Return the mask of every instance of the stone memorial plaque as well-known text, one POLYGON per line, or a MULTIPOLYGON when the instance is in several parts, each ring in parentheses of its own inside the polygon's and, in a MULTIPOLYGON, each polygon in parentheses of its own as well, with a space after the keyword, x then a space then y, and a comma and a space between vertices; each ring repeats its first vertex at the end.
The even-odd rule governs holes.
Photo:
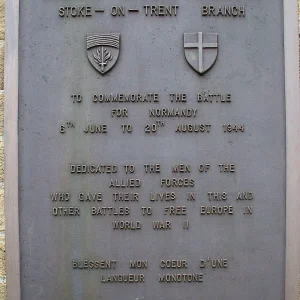
MULTIPOLYGON (((296 220, 296 186, 287 184, 290 176, 295 183, 299 175, 291 164, 299 162, 296 154, 299 141, 295 139, 297 110, 297 57, 295 50, 288 59, 285 47, 296 48, 287 38, 283 1, 184 1, 83 1, 14 1, 8 7, 8 17, 14 19, 8 27, 8 49, 16 49, 8 54, 6 83, 13 100, 7 104, 7 141, 7 168, 8 246, 8 287, 13 299, 21 299, 162 300, 210 299, 239 300, 262 299, 283 300, 295 292, 296 273, 287 268, 289 260, 296 266, 297 234, 287 224, 296 220), (286 288, 287 275, 290 274, 292 288, 286 288), (288 78, 295 89, 289 96, 288 78), (9 282, 10 271, 15 281, 15 289, 9 282), (288 241, 289 236, 295 236, 295 241, 288 241), (286 103, 290 99, 292 110, 286 103), (17 250, 12 250, 14 240, 17 250)), ((291 39, 295 37, 295 18, 291 18, 291 39)))

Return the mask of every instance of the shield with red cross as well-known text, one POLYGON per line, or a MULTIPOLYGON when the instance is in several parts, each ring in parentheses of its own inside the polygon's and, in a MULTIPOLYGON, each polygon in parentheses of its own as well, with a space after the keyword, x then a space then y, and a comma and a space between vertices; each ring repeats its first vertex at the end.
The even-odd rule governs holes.
POLYGON ((199 32, 197 33, 184 33, 184 47, 185 57, 190 66, 201 75, 208 71, 212 67, 216 61, 218 53, 218 33, 205 33, 199 32))

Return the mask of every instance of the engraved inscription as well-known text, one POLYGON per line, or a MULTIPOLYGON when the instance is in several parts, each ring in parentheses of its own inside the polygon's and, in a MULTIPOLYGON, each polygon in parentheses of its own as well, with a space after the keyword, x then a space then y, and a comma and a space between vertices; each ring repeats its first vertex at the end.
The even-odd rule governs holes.
POLYGON ((125 221, 121 220, 123 221, 114 221, 112 222, 112 226, 114 230, 140 230, 141 228, 141 222, 139 221, 125 221))
POLYGON ((115 260, 89 260, 83 259, 85 260, 73 260, 72 263, 73 269, 115 269, 116 267, 117 261, 115 260))
POLYGON ((283 50, 283 32, 277 22, 283 22, 278 1, 239 1, 149 1, 69 1, 47 1, 25 0, 21 10, 19 47, 20 77, 18 133, 20 164, 20 227, 22 291, 30 299, 64 299, 135 300, 224 299, 239 300, 257 299, 259 295, 267 295, 275 300, 285 293, 279 283, 284 277, 284 262, 279 256, 284 253, 284 205, 285 155, 284 86, 280 83, 284 79, 283 50), (225 290, 235 280, 234 291, 225 290), (275 262, 267 268, 263 263, 275 262), (271 270, 273 276, 264 276, 271 270), (31 9, 36 1, 36 11, 31 9))
POLYGON ((178 5, 144 5, 144 11, 146 16, 177 16, 178 11, 179 7, 178 5))
POLYGON ((199 283, 203 282, 203 274, 201 273, 198 273, 194 274, 159 274, 159 282, 162 283, 199 283))
POLYGON ((145 275, 143 274, 117 274, 105 275, 101 274, 101 283, 123 283, 121 284, 128 283, 136 283, 145 282, 145 275))
POLYGON ((234 212, 233 207, 234 206, 201 206, 200 209, 200 214, 203 215, 233 215, 234 212))
POLYGON ((92 207, 91 212, 92 215, 95 216, 125 216, 130 215, 130 208, 128 207, 92 207))
POLYGON ((171 221, 153 221, 153 229, 158 230, 168 230, 172 229, 171 226, 171 221))
POLYGON ((79 17, 92 17, 91 6, 66 6, 64 7, 60 7, 59 10, 59 16, 62 17, 74 17, 72 18, 79 17))
POLYGON ((160 266, 162 269, 167 268, 188 268, 187 261, 185 260, 161 260, 160 265, 160 266))
POLYGON ((223 6, 207 5, 202 5, 202 16, 207 16, 220 17, 218 16, 225 17, 245 17, 245 6, 232 6, 228 5, 223 6))
POLYGON ((58 217, 65 216, 80 216, 80 208, 78 207, 53 207, 52 212, 54 216, 60 216, 58 217))
POLYGON ((96 133, 100 134, 101 133, 107 133, 107 125, 105 124, 88 124, 83 131, 85 133, 92 133, 90 134, 96 133))
POLYGON ((130 266, 130 268, 137 269, 144 269, 148 268, 148 260, 130 260, 129 264, 130 266))

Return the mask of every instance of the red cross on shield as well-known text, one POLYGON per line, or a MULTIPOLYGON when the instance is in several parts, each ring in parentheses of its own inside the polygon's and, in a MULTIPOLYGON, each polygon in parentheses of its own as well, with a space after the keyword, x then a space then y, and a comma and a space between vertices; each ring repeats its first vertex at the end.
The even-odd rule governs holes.
POLYGON ((208 71, 212 67, 216 61, 218 53, 218 33, 205 33, 199 32, 197 33, 184 33, 184 47, 185 57, 190 66, 201 75, 208 71))

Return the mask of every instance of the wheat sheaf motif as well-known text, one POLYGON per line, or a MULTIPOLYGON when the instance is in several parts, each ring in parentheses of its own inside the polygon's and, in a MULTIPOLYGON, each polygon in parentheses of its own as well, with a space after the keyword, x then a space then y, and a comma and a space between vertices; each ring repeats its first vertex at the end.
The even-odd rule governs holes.
POLYGON ((93 56, 96 63, 100 66, 101 70, 101 72, 104 72, 104 69, 108 62, 112 60, 113 58, 113 57, 109 51, 108 52, 107 48, 101 47, 99 47, 96 52, 93 52, 93 56))

